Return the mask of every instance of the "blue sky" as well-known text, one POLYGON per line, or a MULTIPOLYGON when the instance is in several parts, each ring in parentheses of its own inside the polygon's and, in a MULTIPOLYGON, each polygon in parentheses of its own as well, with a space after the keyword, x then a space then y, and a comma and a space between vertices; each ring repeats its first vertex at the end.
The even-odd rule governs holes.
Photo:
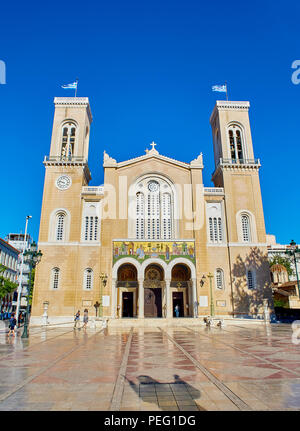
POLYGON ((70 90, 63 90, 59 86, 79 79, 78 96, 89 96, 94 120, 91 133, 89 163, 92 174, 91 186, 103 183, 102 159, 104 150, 119 161, 141 155, 152 140, 157 142, 160 153, 188 163, 202 151, 204 156, 204 180, 206 187, 211 185, 211 174, 214 170, 212 140, 209 118, 217 98, 222 98, 222 93, 212 93, 211 85, 228 82, 230 100, 250 100, 250 116, 255 156, 261 159, 260 176, 267 233, 275 234, 279 243, 286 243, 293 239, 300 243, 299 215, 300 209, 297 162, 300 158, 300 85, 294 85, 291 80, 293 60, 300 59, 299 34, 300 2, 266 1, 224 1, 204 2, 192 0, 163 0, 141 1, 128 0, 52 2, 7 2, 1 6, 0 45, 0 60, 5 61, 7 70, 7 85, 0 85, 0 122, 2 205, 0 229, 1 238, 10 232, 24 231, 26 214, 32 214, 29 231, 37 240, 44 178, 43 159, 49 152, 54 107, 52 98, 74 94, 70 90))

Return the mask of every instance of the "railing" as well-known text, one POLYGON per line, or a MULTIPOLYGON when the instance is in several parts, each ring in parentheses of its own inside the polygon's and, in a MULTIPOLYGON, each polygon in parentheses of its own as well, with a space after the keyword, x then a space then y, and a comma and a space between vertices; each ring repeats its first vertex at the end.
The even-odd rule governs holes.
POLYGON ((87 163, 87 159, 83 158, 85 157, 77 156, 45 156, 44 161, 45 162, 58 162, 67 163, 78 162, 87 163))
POLYGON ((223 195, 224 193, 224 188, 218 187, 214 187, 210 188, 208 187, 204 187, 204 194, 214 194, 221 195, 219 194, 223 195))
POLYGON ((104 193, 103 188, 103 186, 85 186, 83 187, 82 188, 82 194, 102 195, 104 193))
POLYGON ((220 158, 220 163, 221 165, 225 164, 236 165, 258 165, 260 164, 260 160, 258 159, 228 159, 220 158))

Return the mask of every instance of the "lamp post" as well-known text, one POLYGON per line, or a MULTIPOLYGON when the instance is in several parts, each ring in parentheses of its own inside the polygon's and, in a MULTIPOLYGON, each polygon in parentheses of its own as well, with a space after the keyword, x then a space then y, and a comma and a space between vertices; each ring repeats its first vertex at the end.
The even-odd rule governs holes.
POLYGON ((22 289, 23 268, 24 259, 24 255, 26 246, 27 228, 29 219, 33 217, 31 215, 27 215, 26 217, 25 230, 24 239, 23 248, 21 256, 21 264, 19 277, 18 294, 17 300, 16 317, 17 323, 19 323, 19 312, 20 304, 22 289))
POLYGON ((290 244, 288 247, 288 249, 285 253, 289 255, 294 257, 294 261, 296 273, 297 281, 298 293, 300 299, 300 289, 298 273, 297 268, 297 264, 296 253, 300 253, 300 250, 294 240, 291 240, 290 244))
POLYGON ((103 301, 102 299, 103 291, 102 289, 106 287, 108 277, 106 273, 101 272, 100 277, 101 282, 100 287, 100 304, 99 313, 99 317, 103 317, 103 301))
POLYGON ((42 252, 41 251, 37 251, 37 246, 35 242, 33 242, 30 247, 30 249, 25 252, 24 255, 25 260, 29 265, 30 271, 29 284, 27 290, 27 302, 25 318, 23 334, 22 334, 21 338, 28 338, 28 334, 29 312, 29 299, 31 287, 32 279, 32 271, 40 261, 42 256, 42 252))
POLYGON ((213 274, 209 273, 208 276, 210 283, 210 309, 211 317, 214 317, 214 305, 213 301, 212 284, 212 278, 214 277, 213 274))

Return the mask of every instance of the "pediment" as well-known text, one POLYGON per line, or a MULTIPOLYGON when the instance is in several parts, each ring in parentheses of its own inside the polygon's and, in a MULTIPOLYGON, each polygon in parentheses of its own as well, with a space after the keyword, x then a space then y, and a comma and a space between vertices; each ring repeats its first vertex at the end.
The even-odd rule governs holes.
POLYGON ((193 168, 203 168, 203 162, 202 153, 200 153, 198 157, 189 163, 182 162, 166 156, 161 155, 154 147, 155 143, 153 141, 151 150, 145 149, 146 154, 135 158, 130 159, 125 161, 119 162, 112 158, 104 151, 103 167, 112 167, 119 168, 138 163, 142 161, 146 161, 154 159, 172 164, 178 166, 188 169, 193 168))

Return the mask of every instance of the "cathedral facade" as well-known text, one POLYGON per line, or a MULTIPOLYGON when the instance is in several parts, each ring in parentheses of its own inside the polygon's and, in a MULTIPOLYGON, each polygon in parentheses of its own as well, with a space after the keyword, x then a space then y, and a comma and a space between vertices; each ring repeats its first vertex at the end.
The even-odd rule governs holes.
POLYGON ((142 156, 120 162, 103 152, 104 184, 100 186, 89 186, 91 176, 88 164, 89 138, 92 119, 88 98, 74 97, 54 99, 55 109, 50 154, 44 158, 45 178, 38 245, 44 255, 36 270, 31 322, 40 322, 46 307, 50 322, 69 322, 77 310, 88 309, 90 315, 104 316, 112 319, 156 317, 160 318, 195 317, 210 315, 233 317, 261 317, 266 308, 272 309, 272 300, 264 218, 259 177, 260 160, 254 157, 248 112, 250 102, 217 101, 210 118, 212 130, 215 168, 212 178, 215 187, 205 187, 202 179, 203 161, 201 152, 189 163, 178 161, 160 154, 154 141, 142 156))

